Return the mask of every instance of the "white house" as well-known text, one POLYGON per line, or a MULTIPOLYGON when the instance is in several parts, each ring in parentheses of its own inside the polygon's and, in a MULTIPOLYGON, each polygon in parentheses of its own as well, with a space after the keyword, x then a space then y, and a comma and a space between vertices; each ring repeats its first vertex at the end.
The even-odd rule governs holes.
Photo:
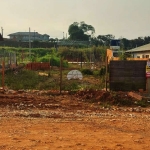
POLYGON ((126 53, 130 53, 132 56, 132 58, 136 58, 149 59, 150 57, 150 44, 148 44, 138 47, 135 48, 130 50, 127 50, 126 53))
POLYGON ((13 33, 8 35, 10 38, 10 40, 19 41, 28 42, 29 41, 29 37, 31 42, 36 40, 41 41, 49 41, 49 38, 50 36, 46 34, 42 34, 44 35, 37 33, 39 32, 15 32, 17 33, 13 33))

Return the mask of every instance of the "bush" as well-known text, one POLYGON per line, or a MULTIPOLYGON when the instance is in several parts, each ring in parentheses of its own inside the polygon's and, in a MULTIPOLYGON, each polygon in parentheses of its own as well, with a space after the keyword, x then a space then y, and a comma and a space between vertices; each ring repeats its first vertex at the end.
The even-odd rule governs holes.
POLYGON ((95 76, 99 76, 99 71, 97 70, 93 70, 93 75, 95 76))
MULTIPOLYGON (((60 67, 60 58, 55 56, 56 57, 52 57, 50 60, 50 62, 51 66, 55 66, 60 67)), ((68 62, 65 60, 63 60, 63 62, 62 66, 64 67, 68 67, 68 62)))
POLYGON ((62 90, 73 91, 79 90, 80 88, 78 81, 74 80, 70 80, 70 81, 66 83, 62 86, 62 90))
POLYGON ((51 57, 47 55, 43 57, 40 57, 38 60, 38 62, 49 62, 50 58, 51 57))
POLYGON ((38 76, 38 74, 36 72, 27 70, 20 70, 22 71, 18 71, 17 75, 16 73, 15 75, 13 71, 10 71, 6 72, 5 79, 5 85, 6 85, 10 88, 15 90, 22 89, 36 89, 36 87, 41 79, 43 77, 38 76))
POLYGON ((83 69, 81 72, 85 75, 93 75, 93 71, 89 69, 83 69))
MULTIPOLYGON (((40 57, 38 60, 38 62, 50 62, 51 67, 52 66, 55 66, 60 67, 60 58, 56 56, 52 56, 52 57, 49 55, 45 55, 47 56, 40 57), (51 57, 51 58, 50 59, 50 57, 51 57)), ((62 66, 67 68, 68 66, 68 61, 64 60, 63 59, 63 63, 62 66)))
POLYGON ((138 106, 145 107, 149 106, 149 103, 147 101, 143 100, 139 101, 136 101, 136 105, 138 106))
POLYGON ((105 75, 106 71, 106 67, 102 67, 99 72, 100 77, 101 76, 105 75))

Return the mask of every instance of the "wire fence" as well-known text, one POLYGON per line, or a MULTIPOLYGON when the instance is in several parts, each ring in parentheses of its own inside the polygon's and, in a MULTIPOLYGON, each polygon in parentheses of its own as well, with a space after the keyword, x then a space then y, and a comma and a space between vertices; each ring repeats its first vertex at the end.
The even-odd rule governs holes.
POLYGON ((17 61, 16 57, 16 53, 14 52, 9 52, 3 49, 3 50, 0 51, 0 69, 2 69, 2 65, 4 61, 4 65, 5 69, 11 68, 15 68, 16 66, 17 61))

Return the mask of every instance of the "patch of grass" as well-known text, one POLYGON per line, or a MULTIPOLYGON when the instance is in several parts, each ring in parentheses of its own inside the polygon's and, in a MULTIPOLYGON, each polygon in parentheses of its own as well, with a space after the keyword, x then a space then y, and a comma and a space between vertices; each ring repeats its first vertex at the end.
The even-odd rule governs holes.
POLYGON ((72 91, 76 91, 80 89, 80 82, 79 84, 78 80, 71 80, 64 82, 64 84, 62 86, 62 90, 72 91))
MULTIPOLYGON (((57 69, 53 68, 50 70, 49 70, 43 72, 49 74, 49 76, 39 76, 38 71, 34 71, 22 69, 22 70, 20 69, 17 73, 13 73, 15 72, 11 70, 5 72, 5 86, 6 86, 10 89, 18 90, 21 89, 34 89, 43 90, 43 89, 47 90, 52 89, 56 90, 60 89, 60 75, 59 66, 57 69)), ((81 80, 69 80, 67 79, 67 75, 70 70, 63 70, 62 76, 62 90, 72 91, 76 91, 82 89, 89 89, 93 88, 94 89, 100 89, 102 84, 101 85, 101 81, 99 84, 99 80, 95 76, 91 75, 84 75, 83 79, 81 80)), ((1 73, 0 76, 0 81, 1 79, 2 75, 1 73)))
POLYGON ((37 89, 37 84, 38 86, 39 82, 43 82, 47 77, 43 77, 39 76, 37 72, 33 71, 26 70, 22 70, 20 71, 16 73, 15 73, 12 71, 7 71, 5 74, 5 85, 6 85, 10 88, 15 90, 24 89, 37 89))
POLYGON ((140 101, 136 101, 136 103, 135 103, 137 106, 146 107, 150 106, 150 105, 146 100, 142 100, 140 101))
POLYGON ((103 108, 109 108, 110 109, 111 108, 111 104, 107 102, 103 102, 99 104, 101 105, 100 106, 103 108))
POLYGON ((124 93, 112 92, 111 93, 112 99, 113 99, 112 103, 115 105, 120 106, 133 106, 134 104, 134 100, 133 100, 130 98, 126 96, 125 95, 124 93))

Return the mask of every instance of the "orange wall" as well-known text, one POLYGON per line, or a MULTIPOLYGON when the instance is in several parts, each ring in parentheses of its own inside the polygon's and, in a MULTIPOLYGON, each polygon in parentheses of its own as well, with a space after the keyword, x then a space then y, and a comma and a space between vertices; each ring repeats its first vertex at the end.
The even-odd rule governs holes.
POLYGON ((119 57, 113 57, 113 51, 111 49, 107 49, 107 52, 108 62, 110 62, 110 60, 119 60, 119 57))
MULTIPOLYGON (((119 60, 119 57, 113 57, 113 51, 111 49, 107 49, 107 52, 108 62, 110 62, 110 60, 119 60)), ((127 58, 127 60, 149 60, 149 58, 127 58)))

